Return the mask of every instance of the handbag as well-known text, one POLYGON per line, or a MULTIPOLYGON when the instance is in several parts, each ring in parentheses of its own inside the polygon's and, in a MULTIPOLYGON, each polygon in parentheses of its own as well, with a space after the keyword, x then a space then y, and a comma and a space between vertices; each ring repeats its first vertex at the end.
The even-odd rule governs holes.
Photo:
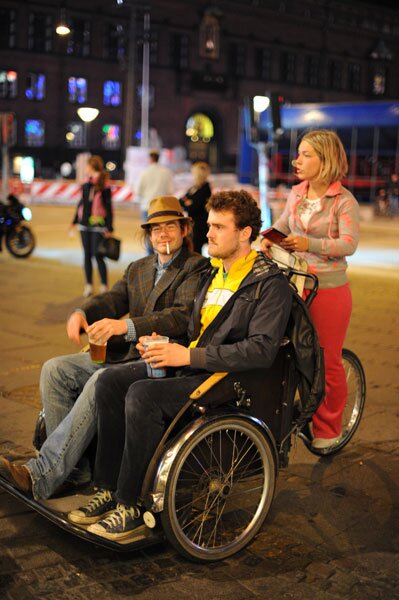
POLYGON ((103 237, 100 241, 97 248, 97 254, 101 256, 106 257, 112 260, 117 261, 120 256, 120 252, 121 240, 117 238, 113 237, 103 237))
MULTIPOLYGON (((294 253, 288 252, 279 245, 273 244, 269 249, 273 261, 276 262, 279 267, 283 269, 290 268, 306 273, 308 270, 308 264, 306 260, 294 253)), ((290 280, 296 285, 298 295, 302 297, 305 283, 305 278, 295 274, 290 280)))

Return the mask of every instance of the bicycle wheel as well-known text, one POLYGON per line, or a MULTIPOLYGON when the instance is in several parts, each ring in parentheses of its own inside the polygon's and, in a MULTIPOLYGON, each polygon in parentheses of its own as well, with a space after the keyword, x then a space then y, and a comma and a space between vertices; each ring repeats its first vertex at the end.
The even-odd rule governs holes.
POLYGON ((341 450, 350 440, 353 436, 360 422, 364 408, 366 395, 366 386, 364 370, 360 361, 356 354, 350 350, 344 348, 342 352, 342 359, 346 377, 348 389, 348 399, 344 411, 342 421, 342 434, 338 442, 327 448, 321 449, 316 449, 308 446, 312 453, 325 456, 334 454, 341 450))
POLYGON ((248 419, 241 417, 227 416, 201 426, 184 444, 177 455, 171 468, 165 491, 165 503, 161 518, 165 534, 172 545, 187 558, 205 562, 224 559, 240 550, 251 541, 260 528, 269 510, 274 493, 276 476, 276 459, 270 443, 260 429, 248 419))

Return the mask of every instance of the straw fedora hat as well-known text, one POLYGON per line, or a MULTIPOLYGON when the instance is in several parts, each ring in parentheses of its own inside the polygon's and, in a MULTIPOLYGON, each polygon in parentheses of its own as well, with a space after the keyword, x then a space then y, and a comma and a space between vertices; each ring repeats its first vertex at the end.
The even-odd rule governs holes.
POLYGON ((153 224, 176 220, 184 220, 188 222, 192 219, 185 215, 178 199, 172 196, 162 196, 153 199, 149 205, 147 221, 140 226, 143 228, 147 228, 153 224))

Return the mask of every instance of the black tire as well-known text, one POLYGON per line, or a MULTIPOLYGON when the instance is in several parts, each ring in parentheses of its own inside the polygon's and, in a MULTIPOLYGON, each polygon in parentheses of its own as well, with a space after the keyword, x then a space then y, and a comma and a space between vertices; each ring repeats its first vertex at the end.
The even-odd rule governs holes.
POLYGON ((26 225, 21 225, 16 229, 7 234, 6 240, 6 244, 7 248, 12 255, 17 258, 27 258, 33 251, 35 247, 36 243, 35 238, 31 230, 26 225))
POLYGON ((330 456, 340 451, 351 440, 357 429, 363 413, 366 396, 366 383, 364 371, 361 362, 354 352, 347 349, 343 349, 342 354, 343 365, 345 370, 348 387, 348 398, 343 415, 342 424, 342 435, 339 442, 327 448, 321 449, 316 449, 309 445, 310 451, 317 455, 330 456))
POLYGON ((251 541, 262 525, 268 513, 274 494, 276 475, 276 459, 269 440, 255 424, 243 417, 226 416, 203 425, 184 443, 173 462, 165 490, 165 503, 161 517, 164 531, 169 541, 181 554, 192 560, 205 562, 225 559, 239 551, 251 541))

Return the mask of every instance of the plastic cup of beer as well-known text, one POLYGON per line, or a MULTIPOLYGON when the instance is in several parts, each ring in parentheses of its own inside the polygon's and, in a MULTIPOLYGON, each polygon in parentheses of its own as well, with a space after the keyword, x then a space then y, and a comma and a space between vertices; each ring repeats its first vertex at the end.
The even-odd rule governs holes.
POLYGON ((107 342, 101 343, 100 340, 94 340, 89 334, 89 340, 88 338, 89 344, 90 354, 92 362, 99 364, 105 363, 106 355, 107 342))
MULTIPOLYGON (((144 348, 146 352, 152 347, 158 344, 163 343, 169 343, 169 337, 160 335, 158 336, 145 336, 143 342, 144 348)), ((153 368, 150 363, 146 363, 147 370, 147 374, 149 378, 161 378, 166 377, 166 368, 153 368)))

